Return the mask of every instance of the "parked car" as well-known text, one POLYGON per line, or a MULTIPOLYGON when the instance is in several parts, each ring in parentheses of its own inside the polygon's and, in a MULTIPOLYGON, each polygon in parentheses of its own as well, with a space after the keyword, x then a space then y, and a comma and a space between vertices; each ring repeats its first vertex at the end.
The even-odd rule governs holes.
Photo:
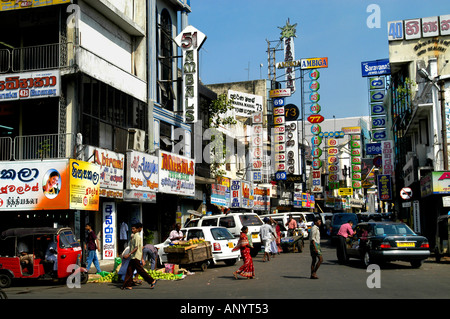
MULTIPOLYGON (((188 240, 196 238, 202 238, 206 241, 210 241, 213 257, 213 263, 216 264, 223 261, 228 265, 234 265, 240 258, 240 251, 231 251, 237 244, 238 240, 226 227, 208 226, 184 228, 180 230, 185 234, 185 240, 188 240)), ((158 250, 158 256, 161 263, 167 263, 167 253, 164 252, 164 248, 170 245, 170 239, 166 239, 163 243, 155 245, 158 250)))
POLYGON ((356 214, 354 213, 333 213, 333 216, 331 222, 331 228, 330 235, 333 241, 337 238, 337 234, 342 224, 349 222, 347 221, 352 221, 353 223, 353 228, 354 230, 357 224, 358 224, 358 220, 356 214))
POLYGON ((243 211, 241 212, 234 212, 226 214, 215 215, 200 217, 202 218, 192 219, 185 227, 187 228, 201 226, 219 226, 226 227, 237 239, 240 235, 241 229, 244 225, 248 227, 248 235, 251 236, 252 243, 254 248, 251 251, 252 257, 255 257, 261 249, 260 228, 263 224, 261 218, 257 214, 243 211))
POLYGON ((356 225, 356 234, 347 241, 347 257, 361 259, 366 266, 376 263, 394 261, 403 261, 410 262, 412 267, 419 268, 422 264, 430 255, 429 243, 427 238, 416 234, 405 224, 398 222, 367 222, 356 225))

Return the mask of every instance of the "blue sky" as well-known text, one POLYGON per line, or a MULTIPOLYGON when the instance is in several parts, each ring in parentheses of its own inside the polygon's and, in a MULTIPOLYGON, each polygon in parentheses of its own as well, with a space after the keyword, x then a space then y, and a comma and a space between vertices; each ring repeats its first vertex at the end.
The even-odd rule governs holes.
MULTIPOLYGON (((318 0, 314 1, 294 0, 191 0, 192 12, 189 16, 189 23, 208 36, 200 52, 200 76, 203 83, 207 84, 254 80, 268 77, 267 60, 267 40, 274 41, 279 39, 281 30, 277 27, 283 27, 289 18, 291 24, 297 23, 295 43, 295 59, 318 57, 328 57, 329 67, 325 69, 320 69, 320 104, 322 108, 321 114, 326 118, 369 115, 367 80, 361 76, 361 62, 388 58, 387 22, 391 21, 450 14, 450 0, 318 0), (368 28, 367 19, 373 12, 366 12, 369 4, 377 4, 380 9, 380 28, 368 28)), ((296 81, 297 91, 287 102, 300 106, 300 82, 296 81)), ((283 52, 278 51, 276 57, 276 62, 282 62, 283 52)), ((283 71, 277 70, 277 76, 284 75, 283 71)))

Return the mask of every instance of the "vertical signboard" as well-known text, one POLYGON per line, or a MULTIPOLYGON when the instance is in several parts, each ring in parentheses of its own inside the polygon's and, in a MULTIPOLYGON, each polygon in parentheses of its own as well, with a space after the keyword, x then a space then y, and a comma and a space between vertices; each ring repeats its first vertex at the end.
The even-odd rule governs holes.
POLYGON ((252 116, 253 124, 252 128, 253 132, 251 139, 251 147, 252 169, 252 180, 256 182, 262 181, 263 157, 263 129, 262 112, 255 112, 252 116))
POLYGON ((103 259, 114 259, 116 256, 116 240, 117 236, 116 215, 116 204, 113 202, 104 202, 102 210, 103 212, 103 259))
POLYGON ((312 166, 313 169, 312 174, 312 186, 311 191, 314 193, 319 193, 323 192, 323 188, 321 180, 321 174, 322 160, 319 158, 322 154, 322 150, 321 146, 322 142, 322 138, 320 135, 321 131, 321 127, 320 125, 324 120, 323 116, 319 114, 321 110, 321 108, 318 103, 320 99, 320 94, 318 93, 320 86, 319 82, 317 81, 320 76, 320 74, 318 70, 314 68, 309 71, 310 84, 309 85, 310 94, 309 97, 311 105, 310 109, 312 114, 307 118, 308 122, 312 124, 311 127, 311 132, 313 136, 311 140, 313 161, 312 166))
POLYGON ((392 175, 394 174, 394 144, 392 140, 387 140, 389 141, 382 141, 381 143, 382 159, 382 164, 383 174, 387 174, 392 175))
POLYGON ((182 70, 182 98, 184 114, 184 123, 193 123, 197 122, 198 116, 198 51, 206 39, 206 36, 201 32, 192 26, 188 26, 175 38, 175 42, 182 50, 183 55, 182 70))
POLYGON ((281 89, 277 90, 270 90, 269 97, 273 98, 274 112, 274 135, 275 160, 274 161, 275 165, 274 172, 286 172, 286 162, 285 123, 285 102, 284 98, 291 95, 290 89, 281 89))
POLYGON ((352 189, 361 189, 362 187, 361 175, 362 169, 362 154, 361 143, 360 138, 362 137, 359 134, 355 135, 351 135, 351 141, 350 139, 351 147, 351 165, 352 189))

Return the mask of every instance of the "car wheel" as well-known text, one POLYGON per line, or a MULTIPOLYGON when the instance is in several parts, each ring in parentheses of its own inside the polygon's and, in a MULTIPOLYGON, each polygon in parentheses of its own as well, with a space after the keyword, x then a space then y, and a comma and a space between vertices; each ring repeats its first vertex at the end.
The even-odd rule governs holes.
POLYGON ((0 288, 7 288, 11 286, 12 281, 11 277, 6 274, 0 274, 0 288))
POLYGON ((373 263, 373 258, 371 254, 370 255, 369 251, 366 251, 363 257, 363 261, 365 266, 367 267, 371 264, 373 263))
POLYGON ((226 259, 228 260, 224 260, 224 261, 227 266, 232 266, 236 264, 237 260, 238 259, 226 259))
POLYGON ((410 262, 412 267, 415 268, 420 268, 422 266, 423 260, 415 260, 410 262))

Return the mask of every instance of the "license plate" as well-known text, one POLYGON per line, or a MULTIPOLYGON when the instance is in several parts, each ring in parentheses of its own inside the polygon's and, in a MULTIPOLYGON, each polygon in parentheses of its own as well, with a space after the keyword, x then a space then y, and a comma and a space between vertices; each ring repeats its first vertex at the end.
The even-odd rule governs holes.
POLYGON ((229 248, 233 248, 234 246, 232 242, 229 242, 228 245, 229 248))
POLYGON ((397 247, 415 247, 415 243, 413 242, 397 242, 397 247))
POLYGON ((258 234, 252 234, 252 238, 258 238, 258 234))

